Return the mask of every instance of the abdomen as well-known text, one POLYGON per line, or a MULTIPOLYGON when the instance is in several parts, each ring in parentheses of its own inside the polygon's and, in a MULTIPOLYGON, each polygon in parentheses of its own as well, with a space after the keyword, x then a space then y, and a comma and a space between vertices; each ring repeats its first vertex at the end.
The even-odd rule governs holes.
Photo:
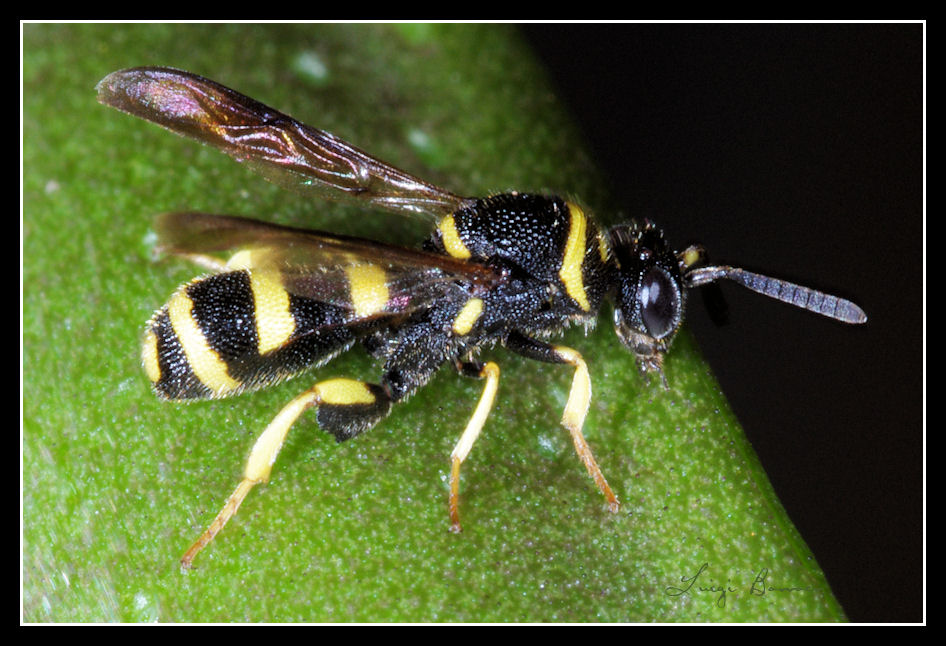
POLYGON ((157 394, 163 398, 179 400, 225 397, 246 390, 261 388, 296 374, 310 366, 322 363, 348 347, 356 339, 357 331, 349 323, 353 314, 347 309, 290 294, 283 288, 276 273, 243 270, 223 273, 197 279, 180 287, 165 306, 155 314, 147 325, 142 351, 144 367, 157 394))

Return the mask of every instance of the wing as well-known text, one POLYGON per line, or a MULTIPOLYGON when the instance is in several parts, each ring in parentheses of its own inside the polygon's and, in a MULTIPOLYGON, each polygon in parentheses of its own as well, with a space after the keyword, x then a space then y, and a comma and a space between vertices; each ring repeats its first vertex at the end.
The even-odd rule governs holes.
POLYGON ((365 204, 401 213, 426 215, 438 219, 452 213, 471 202, 380 161, 328 132, 309 127, 280 112, 213 81, 187 72, 162 67, 141 67, 117 71, 103 78, 96 87, 99 102, 164 127, 174 132, 217 148, 239 161, 247 163, 266 178, 282 186, 330 199, 365 204))
POLYGON ((358 309, 352 298, 355 282, 369 290, 380 289, 384 294, 383 307, 371 312, 371 316, 409 313, 448 296, 461 286, 475 293, 486 291, 504 281, 504 275, 488 265, 460 260, 442 255, 369 240, 312 230, 287 227, 239 217, 198 213, 169 213, 157 217, 158 250, 184 256, 226 253, 235 254, 228 264, 228 268, 278 272, 285 290, 293 294, 346 308, 358 309))

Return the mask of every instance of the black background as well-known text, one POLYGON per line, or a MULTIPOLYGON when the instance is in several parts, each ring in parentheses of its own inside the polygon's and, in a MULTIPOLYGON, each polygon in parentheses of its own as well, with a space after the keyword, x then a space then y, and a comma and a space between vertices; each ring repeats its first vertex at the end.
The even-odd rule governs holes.
POLYGON ((714 262, 742 266, 850 298, 869 313, 867 326, 845 326, 724 283, 729 323, 713 325, 699 297, 691 298, 687 322, 745 429, 790 517, 816 556, 845 612, 853 622, 923 622, 924 410, 923 254, 924 250, 924 32, 921 24, 653 24, 525 25, 522 30, 546 64, 561 96, 567 101, 611 186, 622 212, 597 215, 607 223, 644 216, 662 225, 675 248, 702 241, 714 262))

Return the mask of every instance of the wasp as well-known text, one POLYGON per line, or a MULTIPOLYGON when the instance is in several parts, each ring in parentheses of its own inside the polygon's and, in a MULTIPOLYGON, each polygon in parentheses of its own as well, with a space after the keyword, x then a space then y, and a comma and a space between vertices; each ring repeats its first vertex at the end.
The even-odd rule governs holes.
POLYGON ((158 67, 141 67, 112 72, 97 85, 98 101, 223 151, 278 184, 317 196, 429 219, 434 230, 418 249, 314 230, 287 227, 239 217, 201 213, 171 213, 157 217, 158 249, 193 260, 210 272, 179 287, 147 324, 140 357, 156 396, 169 401, 213 400, 263 388, 320 365, 359 343, 384 366, 377 384, 340 377, 319 381, 287 403, 255 441, 240 482, 213 521, 180 561, 187 568, 230 520, 253 487, 266 481, 290 428, 306 410, 315 407, 319 426, 341 442, 365 432, 385 417, 393 404, 407 399, 444 364, 452 364, 461 375, 485 380, 483 392, 451 455, 448 507, 451 531, 460 532, 460 471, 483 427, 496 397, 501 372, 495 362, 478 360, 481 351, 497 344, 529 359, 567 366, 574 374, 562 419, 581 461, 614 513, 620 505, 581 433, 593 391, 586 362, 578 351, 548 340, 572 325, 593 325, 604 302, 611 302, 616 337, 634 355, 641 372, 662 375, 663 358, 683 322, 688 289, 725 279, 772 298, 850 324, 866 323, 865 312, 848 300, 732 266, 709 265, 703 248, 695 245, 676 252, 652 222, 630 222, 602 229, 583 207, 558 196, 513 192, 480 198, 462 197, 387 164, 329 133, 319 130, 213 81, 188 72, 158 67))

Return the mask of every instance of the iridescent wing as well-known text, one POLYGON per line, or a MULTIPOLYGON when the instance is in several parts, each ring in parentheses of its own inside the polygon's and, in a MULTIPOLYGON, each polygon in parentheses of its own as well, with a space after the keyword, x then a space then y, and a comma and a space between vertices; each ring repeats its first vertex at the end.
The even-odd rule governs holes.
POLYGON ((290 293, 345 308, 352 308, 351 291, 352 280, 360 276, 382 276, 386 294, 385 307, 372 315, 383 316, 408 313, 430 306, 433 302, 456 294, 458 287, 473 293, 485 292, 506 279, 502 274, 487 265, 455 259, 448 256, 391 245, 366 239, 282 226, 240 217, 199 213, 170 213, 159 216, 156 221, 159 251, 190 257, 218 254, 233 254, 228 268, 278 272, 285 289, 290 293))
POLYGON ((117 71, 105 77, 96 88, 101 103, 162 126, 176 133, 216 147, 279 185, 325 198, 374 206, 401 213, 427 216, 438 220, 473 202, 422 180, 381 161, 327 132, 310 127, 257 101, 208 79, 184 71, 158 67, 141 67, 117 71))

